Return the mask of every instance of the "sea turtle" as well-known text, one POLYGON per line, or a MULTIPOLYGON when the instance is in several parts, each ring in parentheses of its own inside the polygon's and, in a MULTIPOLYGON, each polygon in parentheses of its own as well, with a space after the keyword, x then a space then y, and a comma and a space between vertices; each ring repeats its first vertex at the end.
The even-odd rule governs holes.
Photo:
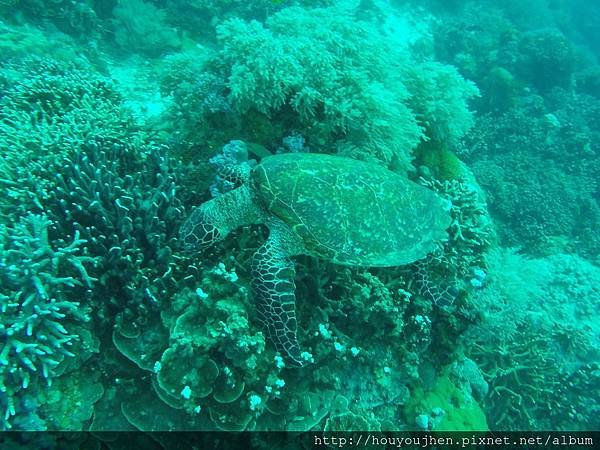
POLYGON ((289 153, 267 156, 256 166, 224 164, 220 175, 238 182, 239 187, 206 202, 194 210, 182 227, 180 235, 187 250, 201 250, 226 237, 230 231, 247 224, 265 224, 269 230, 268 240, 257 250, 252 263, 252 288, 259 316, 277 350, 292 364, 302 366, 305 360, 296 338, 294 264, 290 257, 301 254, 310 255, 348 266, 400 266, 422 259, 447 238, 446 230, 450 223, 450 204, 432 191, 376 164, 339 156, 311 153, 289 153))

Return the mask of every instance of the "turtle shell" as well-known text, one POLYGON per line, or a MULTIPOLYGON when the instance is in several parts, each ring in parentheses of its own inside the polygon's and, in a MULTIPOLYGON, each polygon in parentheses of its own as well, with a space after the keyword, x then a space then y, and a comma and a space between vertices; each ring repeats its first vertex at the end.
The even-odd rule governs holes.
POLYGON ((251 175, 252 186, 263 208, 282 220, 302 240, 307 254, 324 258, 343 265, 384 266, 404 265, 419 260, 435 249, 438 242, 447 238, 446 230, 450 223, 449 202, 440 197, 432 191, 378 165, 348 158, 322 154, 292 153, 271 156, 264 159, 254 169, 251 175))

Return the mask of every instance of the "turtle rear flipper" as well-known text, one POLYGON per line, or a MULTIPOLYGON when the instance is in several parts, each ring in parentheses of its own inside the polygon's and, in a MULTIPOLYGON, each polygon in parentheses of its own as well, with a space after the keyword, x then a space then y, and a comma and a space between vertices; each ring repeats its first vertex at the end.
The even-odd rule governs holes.
POLYGON ((270 339, 278 350, 291 365, 298 366, 304 365, 297 339, 297 323, 295 309, 295 287, 294 280, 295 272, 294 263, 289 259, 286 247, 286 233, 276 227, 270 227, 271 232, 267 241, 259 248, 254 256, 252 266, 252 286, 258 315, 263 324, 270 339))
POLYGON ((459 293, 459 287, 458 282, 455 276, 444 277, 440 277, 436 280, 432 279, 430 272, 435 268, 434 260, 431 256, 416 262, 415 266, 417 270, 415 278, 419 294, 429 300, 432 300, 435 305, 442 308, 452 306, 459 293))

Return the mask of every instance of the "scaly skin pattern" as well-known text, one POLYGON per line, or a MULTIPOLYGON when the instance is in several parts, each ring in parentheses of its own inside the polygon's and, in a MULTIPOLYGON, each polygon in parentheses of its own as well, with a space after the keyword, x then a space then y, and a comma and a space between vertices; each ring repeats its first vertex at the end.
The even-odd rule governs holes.
POLYGON ((180 238, 185 249, 199 251, 207 248, 226 237, 229 232, 243 225, 265 223, 267 219, 265 212, 259 207, 249 186, 245 184, 236 189, 221 195, 203 204, 194 210, 190 216, 180 229, 180 238))
POLYGON ((287 256, 290 252, 285 244, 286 231, 283 225, 271 225, 269 239, 259 248, 254 256, 252 266, 252 288, 258 315, 270 339, 274 344, 276 348, 286 359, 290 363, 296 366, 303 366, 300 349, 297 339, 297 323, 295 311, 295 286, 294 281, 295 271, 294 262, 287 256))

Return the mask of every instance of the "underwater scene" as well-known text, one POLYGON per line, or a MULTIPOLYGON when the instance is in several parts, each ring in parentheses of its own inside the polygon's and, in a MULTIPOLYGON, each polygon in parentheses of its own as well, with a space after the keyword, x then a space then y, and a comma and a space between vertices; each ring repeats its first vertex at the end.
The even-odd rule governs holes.
POLYGON ((600 430, 600 3, 583 0, 0 0, 0 430, 136 431, 373 431, 600 430))

